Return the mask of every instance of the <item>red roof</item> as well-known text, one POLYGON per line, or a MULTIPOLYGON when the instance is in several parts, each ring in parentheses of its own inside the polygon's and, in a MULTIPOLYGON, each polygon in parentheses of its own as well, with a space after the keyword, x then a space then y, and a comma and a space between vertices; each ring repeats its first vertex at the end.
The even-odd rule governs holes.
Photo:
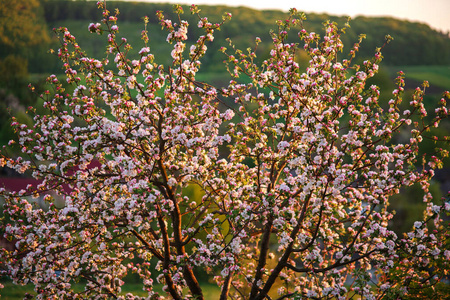
POLYGON ((32 185, 33 189, 37 189, 37 186, 43 181, 30 178, 26 178, 14 177, 12 178, 0 178, 0 187, 2 187, 10 191, 15 191, 17 192, 23 189, 26 189, 28 185, 32 185))
MULTIPOLYGON (((21 190, 26 190, 28 185, 31 185, 32 190, 37 190, 37 186, 43 181, 41 180, 37 180, 32 178, 20 177, 0 177, 0 188, 4 188, 9 191, 19 192, 21 190)), ((89 169, 102 166, 98 161, 92 161, 88 166, 89 169)), ((67 172, 68 175, 73 175, 76 170, 77 172, 78 168, 77 166, 67 172)), ((66 184, 62 186, 66 192, 70 192, 71 188, 66 184)))

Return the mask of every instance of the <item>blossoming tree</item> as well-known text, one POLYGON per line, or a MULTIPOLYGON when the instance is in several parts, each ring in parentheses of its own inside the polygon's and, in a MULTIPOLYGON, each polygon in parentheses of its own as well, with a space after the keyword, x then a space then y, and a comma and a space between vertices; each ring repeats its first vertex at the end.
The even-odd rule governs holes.
POLYGON ((15 159, 3 153, 1 164, 29 174, 42 181, 38 187, 16 192, 0 191, 5 200, 1 231, 5 238, 15 242, 15 251, 0 251, 1 274, 8 276, 17 284, 33 283, 39 299, 205 299, 197 275, 205 271, 220 286, 220 299, 346 299, 354 296, 366 299, 406 297, 432 289, 448 273, 450 258, 448 226, 443 220, 450 207, 445 199, 433 199, 428 190, 429 182, 445 151, 419 156, 419 147, 426 132, 448 116, 445 94, 428 117, 422 99, 425 88, 417 88, 405 111, 402 106, 404 83, 401 73, 391 100, 385 105, 379 102, 380 91, 377 86, 368 86, 365 82, 377 72, 382 50, 377 48, 374 58, 358 65, 353 62, 361 40, 344 55, 340 37, 344 31, 331 22, 326 23, 324 36, 308 32, 302 26, 303 17, 293 9, 289 18, 278 22, 269 58, 258 64, 254 50, 223 50, 232 79, 226 87, 217 88, 195 79, 208 44, 222 24, 212 24, 192 5, 191 12, 199 17, 197 26, 205 32, 187 49, 188 22, 182 20, 182 8, 175 6, 180 18, 174 24, 158 11, 160 23, 168 32, 167 41, 173 45, 172 64, 167 66, 156 64, 147 44, 149 39, 145 30, 141 33, 145 44, 136 60, 127 59, 132 47, 118 37, 117 15, 107 11, 105 1, 97 4, 103 12, 102 23, 89 25, 90 32, 107 34, 108 44, 106 58, 96 59, 86 56, 66 27, 57 30, 62 44, 57 54, 63 62, 67 81, 75 90, 69 94, 56 76, 47 78, 53 89, 42 95, 47 114, 36 114, 33 129, 13 121, 22 155, 15 159), (390 196, 415 183, 421 184, 427 206, 423 220, 418 220, 405 236, 397 236, 389 225, 392 215, 387 209, 390 196), (138 274, 147 297, 121 293, 125 275, 138 274), (296 60, 301 50, 310 56, 309 67, 303 73, 296 60), (49 204, 48 211, 36 207, 27 198, 43 196, 49 204), (298 28, 298 43, 287 43, 291 27, 298 28), (65 201, 64 207, 57 207, 50 191, 57 192, 65 201), (190 197, 187 191, 194 187, 201 190, 201 197, 190 197), (85 284, 84 291, 73 291, 73 282, 85 284), (398 131, 409 137, 398 142, 398 131), (160 293, 154 286, 164 286, 160 293))

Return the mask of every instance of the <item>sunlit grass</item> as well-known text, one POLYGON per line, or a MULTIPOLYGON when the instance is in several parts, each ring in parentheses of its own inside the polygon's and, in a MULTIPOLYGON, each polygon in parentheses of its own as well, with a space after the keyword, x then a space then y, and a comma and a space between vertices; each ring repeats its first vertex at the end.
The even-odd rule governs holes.
POLYGON ((404 71, 406 79, 412 79, 421 82, 425 80, 429 82, 431 86, 434 86, 445 89, 450 89, 450 66, 393 66, 388 68, 394 72, 400 71, 404 71))
MULTIPOLYGON (((0 290, 1 300, 16 300, 23 299, 26 294, 36 295, 33 284, 29 284, 25 286, 14 285, 11 281, 7 280, 2 280, 1 282, 5 287, 4 289, 0 290)), ((220 298, 220 290, 215 284, 201 283, 205 299, 216 300, 220 298)), ((126 283, 122 288, 122 294, 124 295, 127 293, 132 293, 139 296, 147 296, 146 292, 142 290, 142 285, 138 283, 126 283)), ((82 291, 85 285, 77 283, 72 285, 75 291, 82 291)), ((155 285, 155 291, 162 292, 162 286, 160 285, 155 285)))

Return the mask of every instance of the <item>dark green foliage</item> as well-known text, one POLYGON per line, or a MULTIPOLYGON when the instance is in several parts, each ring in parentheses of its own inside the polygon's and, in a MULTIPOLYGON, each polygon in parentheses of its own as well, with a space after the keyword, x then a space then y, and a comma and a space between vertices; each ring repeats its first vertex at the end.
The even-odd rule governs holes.
POLYGON ((0 81, 4 87, 11 89, 17 89, 21 85, 25 84, 24 80, 26 80, 28 76, 28 62, 21 57, 17 55, 13 54, 9 54, 9 55, 2 59, 0 59, 0 81))
MULTIPOLYGON (((395 214, 391 223, 397 225, 391 229, 401 236, 401 232, 409 232, 413 227, 414 222, 421 219, 423 216, 423 212, 426 207, 426 203, 423 202, 423 196, 424 194, 419 185, 414 185, 403 190, 398 194, 391 196, 389 203, 389 209, 395 211, 395 214)), ((433 182, 429 189, 435 199, 439 199, 443 196, 438 182, 433 182)))

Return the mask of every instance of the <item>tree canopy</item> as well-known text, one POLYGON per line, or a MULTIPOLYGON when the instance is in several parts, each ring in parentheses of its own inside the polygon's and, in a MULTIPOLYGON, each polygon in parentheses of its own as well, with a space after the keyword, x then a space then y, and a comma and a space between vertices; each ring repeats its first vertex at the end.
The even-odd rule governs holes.
POLYGON ((322 33, 308 31, 304 26, 305 16, 293 9, 287 17, 278 21, 270 35, 272 44, 265 59, 256 59, 261 39, 256 37, 251 47, 243 51, 230 42, 220 50, 225 57, 229 79, 224 86, 215 86, 197 78, 208 49, 216 40, 215 35, 232 16, 227 13, 217 22, 204 17, 197 6, 190 7, 192 21, 186 22, 182 6, 175 6, 173 20, 160 11, 156 15, 167 36, 160 42, 170 44, 170 64, 158 63, 152 50, 146 18, 137 59, 127 55, 134 48, 120 34, 119 11, 110 12, 105 1, 98 1, 103 17, 85 27, 94 35, 107 40, 103 57, 88 56, 75 36, 64 26, 56 30, 61 43, 57 53, 63 64, 65 79, 50 75, 46 81, 51 88, 40 94, 42 109, 30 108, 34 123, 25 124, 14 118, 11 125, 16 132, 19 155, 12 155, 6 145, 0 155, 0 165, 31 175, 39 182, 17 192, 0 187, 5 202, 0 229, 3 238, 14 243, 14 249, 0 249, 0 275, 8 276, 17 284, 33 283, 40 299, 205 299, 199 278, 205 273, 217 285, 221 299, 371 299, 446 298, 449 286, 443 282, 450 269, 449 195, 436 199, 429 188, 436 169, 441 169, 450 137, 431 134, 448 116, 449 91, 434 102, 432 109, 424 105, 426 83, 407 96, 403 72, 399 73, 389 101, 381 104, 379 87, 368 82, 378 71, 389 36, 369 59, 357 60, 363 36, 347 49, 342 41, 346 30, 333 21, 324 22, 322 33), (423 214, 406 231, 396 234, 389 203, 402 187, 418 186, 424 203, 423 214), (145 295, 121 292, 131 273, 140 280, 145 295), (303 50, 310 59, 304 70, 297 61, 303 50), (432 153, 419 152, 429 138, 435 145, 432 153), (40 197, 47 207, 39 207, 35 200, 40 197), (74 283, 82 284, 82 289, 73 288, 74 283), (195 39, 188 29, 195 27, 195 39))
MULTIPOLYGON (((49 42, 49 33, 45 21, 42 17, 42 9, 39 0, 1 0, 0 11, 0 42, 1 48, 7 47, 16 51, 22 48, 27 48, 49 42)), ((4 50, 0 52, 4 53, 4 50)))

